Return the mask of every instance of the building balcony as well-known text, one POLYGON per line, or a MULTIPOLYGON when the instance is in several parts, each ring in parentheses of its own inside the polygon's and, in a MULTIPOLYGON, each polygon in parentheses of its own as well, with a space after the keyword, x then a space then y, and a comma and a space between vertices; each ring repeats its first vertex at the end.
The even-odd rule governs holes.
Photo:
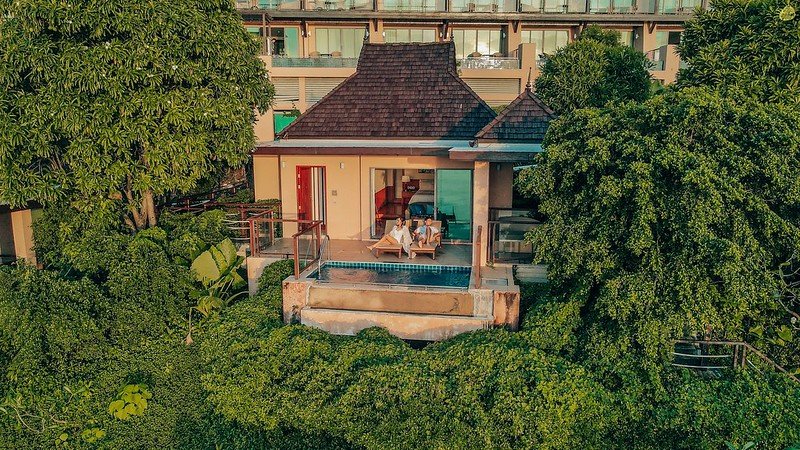
POLYGON ((450 12, 486 12, 490 13, 513 12, 517 11, 516 0, 453 0, 450 5, 450 12))
POLYGON ((527 13, 546 14, 587 14, 591 15, 648 14, 667 16, 683 16, 692 14, 695 8, 707 8, 707 0, 451 0, 448 10, 445 0, 235 0, 237 9, 241 10, 298 11, 376 11, 406 13, 472 13, 505 14, 527 13))
POLYGON ((378 2, 378 9, 382 11, 409 12, 420 12, 424 13, 429 12, 442 12, 446 11, 445 2, 444 0, 384 0, 378 2))
POLYGON ((300 11, 302 6, 300 0, 236 0, 236 5, 237 9, 251 9, 274 10, 286 10, 290 11, 293 10, 300 11))
POLYGON ((477 57, 469 57, 458 60, 459 68, 464 69, 520 69, 520 59, 517 57, 483 56, 479 56, 477 57))
POLYGON ((355 68, 358 62, 358 58, 347 58, 331 56, 321 56, 315 57, 291 57, 273 56, 271 59, 271 67, 300 68, 355 68))

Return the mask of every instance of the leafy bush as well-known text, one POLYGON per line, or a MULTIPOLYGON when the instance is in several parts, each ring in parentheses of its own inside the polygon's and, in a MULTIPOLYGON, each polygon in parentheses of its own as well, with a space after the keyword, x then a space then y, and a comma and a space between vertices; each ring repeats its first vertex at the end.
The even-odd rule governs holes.
POLYGON ((557 50, 555 54, 547 56, 540 75, 535 82, 537 95, 557 113, 562 114, 581 108, 602 107, 608 102, 633 100, 642 101, 648 97, 650 88, 649 62, 643 53, 620 43, 618 32, 600 29, 597 25, 591 25, 584 30, 579 39, 557 50))
POLYGON ((264 297, 278 290, 272 287, 258 297, 238 303, 209 325, 209 335, 201 347, 210 370, 203 378, 211 402, 226 418, 269 431, 291 426, 308 433, 331 433, 353 444, 371 448, 431 448, 499 448, 524 447, 559 448, 598 445, 616 417, 609 395, 584 370, 530 347, 522 336, 500 330, 469 334, 416 351, 384 330, 366 329, 351 339, 300 326, 280 326, 279 318, 265 319, 256 311, 270 308, 264 297))
POLYGON ((260 291, 272 287, 281 287, 284 279, 294 274, 294 262, 290 259, 284 259, 267 265, 259 278, 258 285, 260 291))

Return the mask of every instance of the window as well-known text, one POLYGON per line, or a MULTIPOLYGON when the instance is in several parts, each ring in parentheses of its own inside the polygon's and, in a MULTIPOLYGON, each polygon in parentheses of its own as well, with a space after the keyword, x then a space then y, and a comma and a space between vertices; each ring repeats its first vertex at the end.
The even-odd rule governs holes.
POLYGON ((477 52, 482 56, 502 54, 504 44, 501 30, 479 29, 470 29, 466 30, 463 29, 459 30, 453 30, 453 39, 455 43, 456 51, 456 57, 460 59, 465 58, 477 52))
POLYGON ((321 55, 332 55, 339 53, 341 57, 350 58, 358 57, 362 48, 366 33, 366 28, 316 28, 316 51, 321 55))
POLYGON ((271 51, 273 55, 276 55, 290 57, 299 57, 299 29, 292 27, 270 27, 270 35, 271 51))
POLYGON ((679 31, 657 31, 655 34, 655 43, 652 49, 658 49, 664 46, 669 45, 678 45, 680 42, 682 33, 679 31))
POLYGON ((295 110, 290 110, 286 111, 274 111, 274 132, 276 135, 279 133, 290 124, 298 117, 298 112, 295 110))
POLYGON ((432 29, 387 29, 383 32, 385 33, 385 42, 390 43, 430 42, 437 42, 436 34, 436 30, 432 29))
POLYGON ((559 49, 565 46, 569 41, 569 30, 523 30, 521 34, 523 43, 536 43, 537 59, 539 59, 540 55, 546 54, 550 55, 555 53, 559 49))
POLYGON ((620 42, 622 45, 629 46, 633 46, 633 40, 634 36, 632 30, 620 30, 620 42))

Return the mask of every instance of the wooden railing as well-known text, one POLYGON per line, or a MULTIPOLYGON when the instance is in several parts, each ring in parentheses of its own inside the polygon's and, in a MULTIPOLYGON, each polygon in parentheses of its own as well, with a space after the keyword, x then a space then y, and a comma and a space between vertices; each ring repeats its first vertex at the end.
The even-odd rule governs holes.
POLYGON ((476 229, 472 250, 473 250, 472 261, 472 271, 475 288, 480 288, 481 284, 481 267, 482 263, 481 256, 481 248, 483 229, 479 224, 476 229))
POLYGON ((746 342, 734 341, 688 340, 676 340, 675 344, 690 345, 697 348, 699 353, 689 353, 672 351, 672 366, 702 370, 713 370, 733 368, 743 369, 748 368, 759 370, 751 355, 755 355, 756 362, 765 365, 766 367, 784 374, 794 381, 800 383, 800 379, 775 362, 763 353, 746 342), (719 349, 729 349, 730 353, 719 353, 719 349))

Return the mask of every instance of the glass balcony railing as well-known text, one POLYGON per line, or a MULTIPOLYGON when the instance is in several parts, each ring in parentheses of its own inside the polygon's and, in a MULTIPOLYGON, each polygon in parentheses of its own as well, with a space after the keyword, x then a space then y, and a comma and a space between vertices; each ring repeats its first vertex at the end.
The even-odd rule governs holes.
POLYGON ((306 10, 373 10, 374 5, 372 0, 306 0, 306 10))
POLYGON ((483 56, 479 57, 466 58, 459 60, 460 65, 459 66, 460 69, 520 69, 520 62, 518 58, 514 57, 501 57, 483 56))
POLYGON ((379 2, 379 9, 385 11, 392 11, 425 12, 441 12, 445 11, 445 0, 383 0, 383 2, 379 2))
MULTIPOLYGON (((572 13, 611 14, 689 14, 702 5, 704 0, 630 0, 548 0, 486 0, 451 0, 449 12, 501 13, 512 12, 557 14, 572 13)), ((445 0, 235 0, 236 7, 241 10, 250 9, 277 10, 335 11, 350 10, 372 10, 377 6, 378 10, 404 12, 447 12, 445 0)))
POLYGON ((301 4, 300 0, 236 0, 236 7, 240 9, 254 9, 277 10, 301 10, 301 4))
POLYGON ((450 5, 450 12, 491 12, 495 13, 500 12, 516 12, 516 0, 453 0, 450 5))
POLYGON ((314 68, 354 68, 357 66, 358 58, 328 57, 306 57, 308 58, 274 56, 272 59, 272 67, 291 67, 314 68))
POLYGON ((589 7, 589 12, 594 14, 627 13, 634 13, 638 10, 636 0, 590 0, 589 7))
POLYGON ((586 3, 582 0, 520 0, 520 12, 547 13, 581 13, 585 12, 586 3))
POLYGON ((664 14, 685 14, 692 13, 694 9, 702 6, 702 0, 663 0, 659 2, 659 13, 664 14))

